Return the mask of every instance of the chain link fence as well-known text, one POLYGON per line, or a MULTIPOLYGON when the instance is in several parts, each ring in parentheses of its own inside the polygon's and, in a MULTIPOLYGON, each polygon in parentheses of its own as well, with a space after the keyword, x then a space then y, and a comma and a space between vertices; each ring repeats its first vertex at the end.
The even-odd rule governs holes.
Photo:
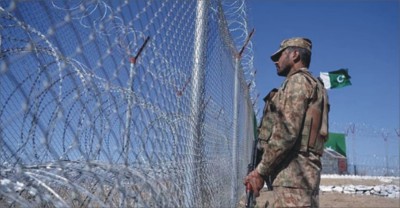
POLYGON ((0 206, 33 207, 234 207, 244 192, 242 180, 246 173, 253 137, 255 92, 252 43, 246 44, 249 33, 245 0, 225 1, 210 0, 116 1, 97 0, 79 1, 50 0, 46 1, 27 1, 5 0, 0 3, 0 206), (240 47, 245 49, 243 54, 237 55, 240 47))
POLYGON ((357 175, 380 176, 394 176, 396 177, 400 176, 400 140, 399 129, 382 128, 364 123, 353 123, 343 124, 332 122, 330 128, 334 132, 343 132, 346 136, 347 169, 347 174, 357 175))

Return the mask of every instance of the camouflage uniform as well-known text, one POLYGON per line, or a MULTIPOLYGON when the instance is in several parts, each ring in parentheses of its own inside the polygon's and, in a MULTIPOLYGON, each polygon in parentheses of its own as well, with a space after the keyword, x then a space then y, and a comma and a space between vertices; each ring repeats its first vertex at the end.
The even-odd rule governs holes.
POLYGON ((275 89, 266 96, 262 120, 258 130, 259 131, 260 145, 264 152, 262 159, 257 167, 257 171, 262 175, 271 177, 275 200, 271 205, 275 207, 319 207, 318 195, 320 180, 321 166, 320 157, 322 154, 325 138, 328 132, 327 121, 327 109, 328 101, 326 91, 321 82, 313 77, 306 68, 302 68, 293 74, 289 75, 278 90, 275 89))

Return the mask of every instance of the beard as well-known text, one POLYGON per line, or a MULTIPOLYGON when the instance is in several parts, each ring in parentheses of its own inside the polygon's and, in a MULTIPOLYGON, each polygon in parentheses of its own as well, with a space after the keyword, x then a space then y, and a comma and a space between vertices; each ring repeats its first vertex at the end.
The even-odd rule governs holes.
POLYGON ((282 70, 278 70, 277 72, 278 76, 286 77, 288 75, 289 71, 290 70, 284 70, 286 69, 282 70))
POLYGON ((286 77, 289 73, 291 69, 292 65, 291 66, 289 58, 287 55, 286 58, 279 63, 281 64, 277 66, 277 72, 278 76, 281 76, 286 77))

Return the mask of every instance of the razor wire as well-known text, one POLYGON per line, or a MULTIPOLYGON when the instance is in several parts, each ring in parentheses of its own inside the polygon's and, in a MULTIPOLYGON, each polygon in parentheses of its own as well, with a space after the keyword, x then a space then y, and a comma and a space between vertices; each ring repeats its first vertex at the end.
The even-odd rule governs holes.
POLYGON ((112 1, 100 0, 64 1, 60 0, 42 1, 28 1, 6 0, 0 3, 0 206, 43 207, 132 207, 235 207, 243 191, 242 179, 245 175, 252 141, 254 136, 254 103, 256 103, 252 47, 250 41, 242 57, 237 56, 238 49, 244 45, 249 33, 245 0, 225 1, 202 0, 196 1, 164 0, 160 1, 112 1))

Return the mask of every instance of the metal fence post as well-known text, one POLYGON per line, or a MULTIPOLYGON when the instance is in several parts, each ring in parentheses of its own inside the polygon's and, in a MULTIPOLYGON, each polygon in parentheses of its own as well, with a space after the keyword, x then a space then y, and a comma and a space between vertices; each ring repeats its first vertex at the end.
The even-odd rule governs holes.
POLYGON ((233 131, 232 152, 232 167, 233 171, 232 180, 232 189, 231 202, 234 203, 237 195, 237 191, 236 187, 238 179, 238 160, 237 156, 238 150, 238 125, 239 111, 238 100, 240 83, 239 79, 240 63, 240 57, 235 58, 234 79, 234 92, 233 103, 234 101, 233 108, 233 131))
MULTIPOLYGON (((191 114, 190 116, 193 122, 191 126, 192 137, 188 143, 193 150, 190 156, 190 162, 194 164, 200 164, 203 158, 201 158, 202 144, 201 140, 202 112, 202 104, 204 100, 204 95, 203 97, 204 90, 205 68, 206 62, 205 55, 207 40, 207 21, 209 0, 198 0, 197 2, 194 41, 193 63, 193 67, 191 83, 191 114)), ((202 195, 201 193, 197 193, 199 189, 200 183, 198 183, 200 174, 195 169, 202 170, 202 167, 195 167, 191 170, 187 170, 187 174, 188 180, 185 185, 185 189, 187 193, 187 197, 185 197, 185 207, 192 207, 200 205, 195 203, 201 203, 202 199, 197 198, 202 195)))
POLYGON ((134 101, 133 88, 133 83, 136 69, 136 65, 133 63, 130 64, 129 79, 127 85, 126 100, 127 98, 127 108, 125 118, 125 129, 123 139, 122 153, 124 158, 124 163, 127 167, 129 163, 129 152, 131 133, 130 129, 131 125, 132 113, 132 109, 134 101))

